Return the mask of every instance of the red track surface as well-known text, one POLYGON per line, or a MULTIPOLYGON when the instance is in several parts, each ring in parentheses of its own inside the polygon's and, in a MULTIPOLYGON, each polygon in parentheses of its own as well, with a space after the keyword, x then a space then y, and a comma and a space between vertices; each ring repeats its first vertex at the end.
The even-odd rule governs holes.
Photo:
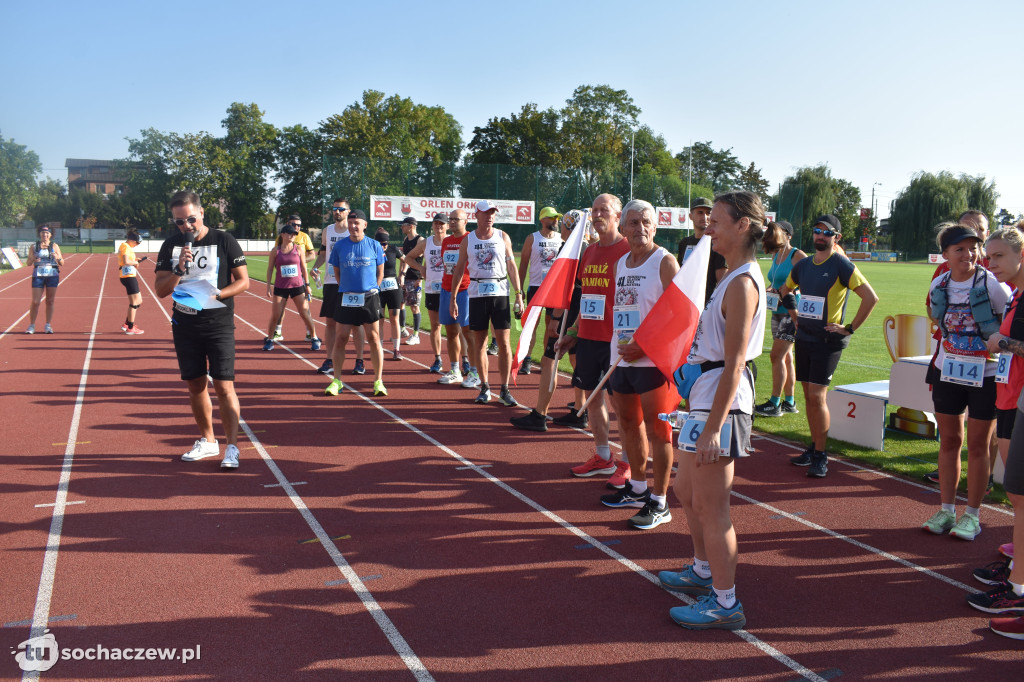
MULTIPOLYGON (((25 336, 29 287, 25 270, 0 276, 0 351, 2 374, 0 635, 8 653, 29 637, 33 618, 48 624, 60 648, 201 647, 199 661, 59 661, 41 679, 534 679, 904 679, 1012 679, 1020 675, 1021 645, 988 632, 986 616, 968 607, 963 597, 980 587, 969 571, 996 558, 995 546, 1010 539, 1011 516, 996 509, 983 510, 984 533, 973 544, 927 534, 917 528, 938 502, 927 487, 835 460, 825 480, 813 481, 785 461, 796 449, 761 437, 757 455, 738 464, 733 513, 741 550, 738 586, 750 628, 743 632, 689 632, 670 622, 668 609, 683 602, 657 586, 657 570, 676 570, 692 554, 683 515, 650 532, 629 531, 625 521, 632 511, 602 509, 603 479, 572 479, 567 469, 591 454, 587 436, 564 428, 533 435, 508 427, 509 407, 472 405, 475 391, 435 384, 428 342, 404 350, 409 361, 385 363, 386 398, 371 399, 372 376, 342 378, 353 388, 334 400, 321 395, 326 379, 313 371, 325 357, 300 343, 268 353, 259 350, 270 308, 265 298, 246 294, 237 303, 238 392, 250 436, 243 441, 241 469, 223 474, 214 458, 188 464, 178 459, 197 437, 174 359, 168 322, 146 286, 139 321, 147 334, 130 338, 119 333, 126 303, 109 255, 69 256, 58 295, 54 335, 25 336), (67 507, 58 494, 64 469, 67 507)), ((13 655, 0 664, 0 678, 17 680, 22 674, 13 655)), ((534 401, 535 375, 514 392, 524 404, 534 401)), ((302 338, 302 324, 289 312, 284 337, 302 338)), ((561 388, 555 406, 571 398, 561 388)))

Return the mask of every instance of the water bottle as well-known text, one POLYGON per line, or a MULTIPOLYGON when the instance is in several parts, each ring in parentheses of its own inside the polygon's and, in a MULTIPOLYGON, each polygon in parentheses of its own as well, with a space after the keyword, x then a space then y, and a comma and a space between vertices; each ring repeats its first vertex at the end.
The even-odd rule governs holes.
POLYGON ((669 413, 659 413, 658 416, 659 420, 670 422, 674 430, 679 430, 685 422, 689 412, 679 410, 669 413))

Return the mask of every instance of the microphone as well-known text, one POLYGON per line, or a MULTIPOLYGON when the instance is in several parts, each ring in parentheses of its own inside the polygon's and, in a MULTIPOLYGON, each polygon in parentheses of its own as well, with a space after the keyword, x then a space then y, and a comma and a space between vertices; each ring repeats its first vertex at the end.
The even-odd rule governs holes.
MULTIPOLYGON (((195 233, 190 230, 184 233, 185 246, 191 251, 191 247, 193 243, 195 238, 195 233)), ((186 261, 184 269, 187 275, 190 272, 191 261, 186 261)))

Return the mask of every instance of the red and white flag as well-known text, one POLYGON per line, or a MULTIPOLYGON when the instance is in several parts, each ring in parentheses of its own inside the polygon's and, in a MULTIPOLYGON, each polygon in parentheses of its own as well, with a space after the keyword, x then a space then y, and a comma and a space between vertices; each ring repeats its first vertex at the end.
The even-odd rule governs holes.
POLYGON ((533 334, 544 308, 567 309, 570 304, 586 225, 589 221, 585 219, 578 222, 563 246, 524 313, 521 333, 513 359, 512 374, 514 382, 519 367, 529 353, 533 334))
POLYGON ((632 338, 665 376, 671 381, 675 370, 686 361, 695 335, 704 304, 711 247, 711 238, 705 235, 692 250, 671 282, 634 334, 632 338))

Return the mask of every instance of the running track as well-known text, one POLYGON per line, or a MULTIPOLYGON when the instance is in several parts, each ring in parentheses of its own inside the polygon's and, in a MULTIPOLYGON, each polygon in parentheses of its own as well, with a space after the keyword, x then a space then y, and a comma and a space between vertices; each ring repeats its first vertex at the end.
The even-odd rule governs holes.
MULTIPOLYGON (((508 427, 509 407, 472 405, 475 391, 437 385, 427 371, 429 343, 405 349, 406 362, 384 361, 388 398, 372 399, 372 376, 344 378, 351 389, 335 400, 323 397, 324 378, 313 371, 325 357, 300 343, 266 353, 259 350, 270 309, 266 299, 251 292, 237 301, 238 387, 245 427, 241 469, 223 474, 213 458, 189 464, 178 459, 197 437, 173 357, 166 303, 153 301, 151 263, 145 263, 140 338, 119 334, 126 302, 110 255, 70 255, 59 291, 54 335, 25 336, 29 287, 26 269, 0 275, 0 341, 3 435, 0 439, 0 634, 9 657, 0 664, 0 679, 22 679, 13 650, 47 626, 61 648, 201 647, 199 661, 60 661, 46 673, 24 673, 24 679, 157 679, 591 680, 624 677, 643 680, 1014 679, 1021 673, 1021 644, 989 633, 985 615, 968 607, 963 598, 978 587, 969 571, 996 558, 995 546, 1010 539, 1011 515, 990 507, 983 510, 984 533, 972 544, 919 531, 938 499, 930 488, 836 460, 827 479, 812 482, 785 461, 795 446, 758 437, 758 454, 738 465, 732 514, 740 540, 739 594, 748 616, 748 631, 691 632, 678 627, 666 615, 682 598, 657 587, 657 571, 677 568, 691 552, 683 516, 650 532, 629 531, 625 521, 632 511, 602 509, 603 479, 572 479, 567 470, 591 453, 586 435, 562 428, 534 435, 508 427)), ((536 374, 513 391, 524 404, 535 398, 536 374)), ((301 322, 289 311, 284 337, 302 338, 301 322)), ((560 388, 554 406, 572 398, 560 388)))

